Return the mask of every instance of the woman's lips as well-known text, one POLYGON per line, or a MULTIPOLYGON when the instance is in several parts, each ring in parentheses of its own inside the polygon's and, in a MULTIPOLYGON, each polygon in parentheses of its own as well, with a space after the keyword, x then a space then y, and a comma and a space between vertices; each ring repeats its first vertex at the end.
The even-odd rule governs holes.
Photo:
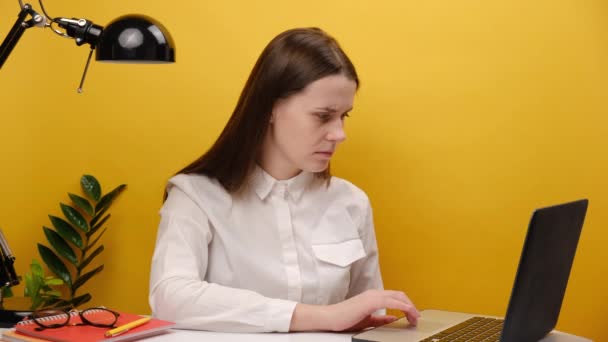
POLYGON ((334 152, 332 151, 319 151, 317 152, 316 153, 316 154, 326 158, 331 158, 334 152))

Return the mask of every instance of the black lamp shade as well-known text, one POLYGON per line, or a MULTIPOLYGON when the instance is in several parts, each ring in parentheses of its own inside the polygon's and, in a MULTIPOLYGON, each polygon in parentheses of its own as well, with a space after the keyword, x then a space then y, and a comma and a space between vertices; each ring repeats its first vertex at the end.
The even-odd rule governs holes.
POLYGON ((175 62, 175 48, 173 40, 164 26, 154 19, 143 15, 134 15, 132 14, 119 17, 106 26, 103 30, 96 45, 96 61, 108 61, 128 63, 164 63, 175 62))

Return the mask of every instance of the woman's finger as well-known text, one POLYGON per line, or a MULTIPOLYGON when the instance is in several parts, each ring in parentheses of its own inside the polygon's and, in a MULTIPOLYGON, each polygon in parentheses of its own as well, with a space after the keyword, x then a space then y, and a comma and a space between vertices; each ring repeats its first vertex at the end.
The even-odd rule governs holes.
POLYGON ((419 314, 418 313, 418 312, 413 305, 404 302, 390 297, 385 299, 385 304, 384 308, 389 309, 395 309, 403 311, 405 313, 409 313, 413 315, 419 314))
POLYGON ((393 322, 397 320, 399 318, 398 317, 390 315, 384 315, 380 316, 376 315, 372 315, 370 318, 369 323, 369 327, 376 327, 388 324, 393 322))
POLYGON ((405 293, 401 291, 388 290, 385 292, 388 292, 393 298, 401 300, 415 307, 413 303, 405 293))

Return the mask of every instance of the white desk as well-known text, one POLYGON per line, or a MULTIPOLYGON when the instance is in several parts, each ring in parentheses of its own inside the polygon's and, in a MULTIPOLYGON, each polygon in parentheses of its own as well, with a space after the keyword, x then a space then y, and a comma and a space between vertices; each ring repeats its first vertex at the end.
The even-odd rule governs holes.
MULTIPOLYGON (((328 342, 350 342, 351 338, 354 333, 259 333, 222 333, 192 330, 184 330, 172 329, 165 333, 141 340, 147 342, 194 342, 203 341, 226 342, 307 342, 311 341, 328 342)), ((554 331, 539 342, 590 342, 591 340, 560 332, 554 331)), ((0 342, 2 332, 9 329, 0 328, 0 342)))
MULTIPOLYGON (((327 342, 350 342, 352 334, 348 333, 264 333, 254 334, 222 333, 187 330, 171 330, 168 332, 142 340, 146 342, 194 342, 203 341, 226 342, 308 342, 312 341, 327 342)), ((554 332, 539 342, 589 342, 590 340, 575 336, 559 332, 554 332)), ((0 329, 0 333, 6 329, 0 329)))
MULTIPOLYGON (((145 339, 145 342, 193 342, 198 341, 231 342, 243 341, 246 342, 308 342, 312 341, 327 342, 350 342, 352 334, 348 333, 265 333, 253 334, 221 333, 186 330, 171 330, 170 332, 145 339)), ((587 339, 559 332, 554 332, 538 342, 587 342, 592 341, 587 339)))
POLYGON ((251 334, 229 333, 220 333, 199 331, 183 330, 172 330, 165 334, 147 338, 144 342, 188 342, 203 341, 226 342, 235 342, 239 341, 248 342, 308 342, 312 341, 319 342, 350 342, 352 334, 326 333, 265 333, 251 334))

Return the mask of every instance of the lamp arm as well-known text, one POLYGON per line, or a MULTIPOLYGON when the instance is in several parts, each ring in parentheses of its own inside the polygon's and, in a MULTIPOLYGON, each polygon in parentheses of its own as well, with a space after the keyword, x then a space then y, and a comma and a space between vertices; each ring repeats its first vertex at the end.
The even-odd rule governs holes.
POLYGON ((4 63, 23 34, 25 30, 33 26, 42 24, 43 26, 46 19, 33 10, 30 4, 24 4, 18 15, 18 17, 13 26, 0 47, 0 67, 1 69, 4 63), (26 21, 25 19, 28 15, 32 15, 32 19, 26 21))
POLYGON ((13 26, 0 47, 0 69, 8 57, 14 47, 17 43, 21 37, 26 28, 23 26, 24 18, 30 13, 26 7, 23 7, 19 14, 17 19, 13 26))
POLYGON ((8 287, 13 286, 19 284, 19 278, 16 273, 14 266, 15 257, 13 256, 7 241, 4 236, 2 230, 0 230, 0 287, 8 287))

